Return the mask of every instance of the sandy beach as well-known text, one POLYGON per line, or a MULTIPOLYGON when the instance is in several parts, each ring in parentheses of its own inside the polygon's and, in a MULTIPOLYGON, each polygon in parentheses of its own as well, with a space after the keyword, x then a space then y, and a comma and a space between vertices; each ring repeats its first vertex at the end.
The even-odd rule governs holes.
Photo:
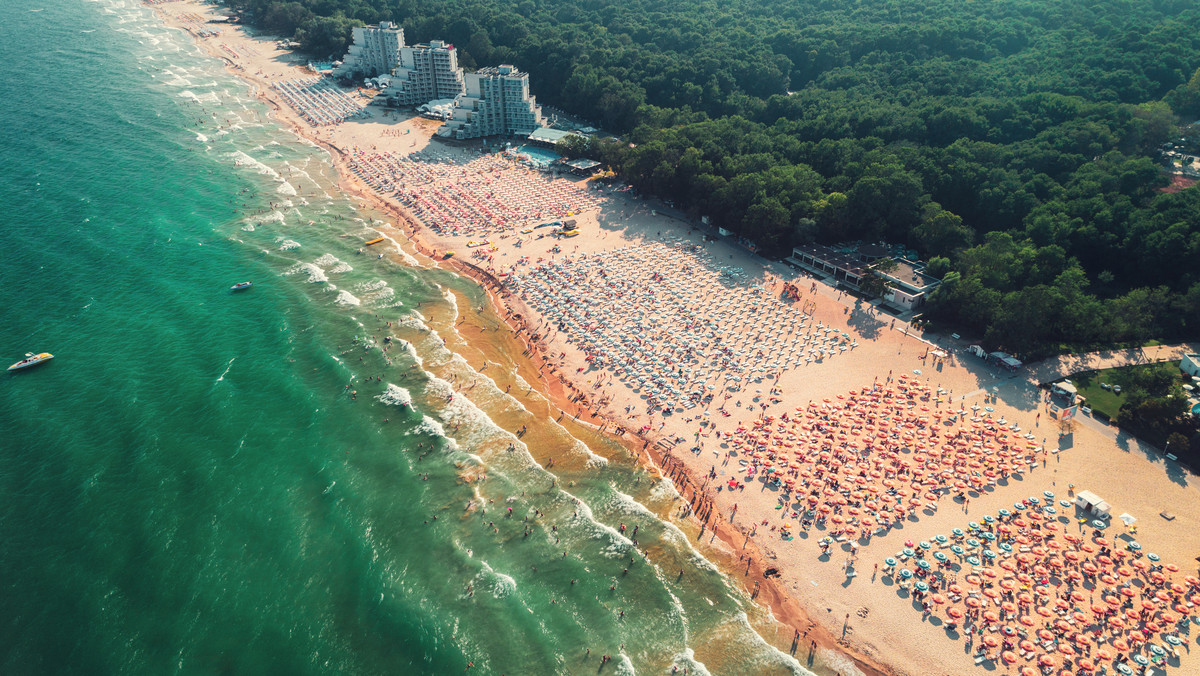
MULTIPOLYGON (((155 7, 168 24, 190 32, 198 44, 254 85, 285 125, 329 150, 348 190, 396 224, 384 231, 424 264, 449 266, 482 282, 517 340, 525 341, 545 392, 565 414, 622 440, 642 461, 672 480, 689 505, 710 551, 786 628, 771 640, 800 659, 816 652, 822 669, 836 673, 963 674, 982 669, 1015 674, 1057 651, 1054 673, 1106 648, 1080 646, 1073 655, 1040 645, 1009 663, 1002 658, 1004 631, 950 630, 949 601, 926 611, 888 558, 925 542, 958 530, 997 535, 1018 503, 1085 543, 1098 537, 1135 562, 1154 557, 1177 569, 1155 581, 1151 564, 1131 572, 1141 600, 1168 591, 1156 613, 1190 611, 1200 545, 1198 478, 1113 427, 1082 416, 1067 429, 1052 421, 1038 385, 1083 369, 1177 359, 1196 345, 1081 355, 1030 365, 1012 374, 966 354, 966 341, 921 333, 893 316, 821 281, 699 231, 665 208, 601 181, 546 175, 514 159, 484 153, 481 143, 448 143, 434 137, 437 122, 368 105, 372 92, 287 89, 312 85, 304 59, 239 26, 207 23, 222 16, 210 5, 180 0, 155 7), (1066 506, 1047 514, 1041 509, 1084 490, 1100 495, 1112 506, 1113 523, 1099 537, 1066 506), (805 518, 811 495, 836 477, 857 489, 832 493, 826 518, 805 518), (923 473, 934 461, 969 473, 933 485, 923 473), (574 218, 580 235, 562 239, 537 224, 574 218), (994 529, 968 527, 985 516, 1002 517, 994 529), (881 429, 883 424, 912 424, 911 436, 881 429), (913 457, 928 447, 947 454, 939 460, 913 457), (994 633, 997 643, 980 662, 975 655, 994 633), (1115 517, 1125 512, 1137 518, 1135 533, 1115 517), (899 514, 885 496, 910 501, 899 514), (1016 464, 988 467, 1002 452, 1016 464), (970 462, 980 462, 978 481, 972 481, 970 462), (336 114, 345 121, 325 123, 320 114, 336 114), (877 441, 859 440, 869 425, 877 441), (1171 584, 1186 585, 1187 593, 1170 593, 1171 584), (862 482, 849 470, 862 464, 862 482), (872 406, 893 405, 890 415, 872 406)), ((948 557, 930 594, 950 592, 978 567, 951 553, 950 539, 936 550, 948 557)), ((1084 609, 1121 594, 1097 572, 1067 587, 1059 574, 1056 593, 1085 590, 1084 609)), ((1182 645, 1166 661, 1166 673, 1198 673, 1200 662, 1189 654, 1197 634, 1181 629, 1182 645)), ((1040 526, 1012 526, 1011 538, 1047 535, 1040 526)), ((1031 601, 1012 613, 1014 628, 1040 604, 1031 601)), ((1015 563, 1023 552, 1016 545, 998 559, 1015 563)), ((1104 632, 1097 643, 1126 640, 1124 634, 1104 632)), ((1076 568, 1103 553, 1082 551, 1076 568)), ((1116 580, 1122 559, 1107 564, 1116 580)), ((1042 628, 1042 618, 1018 631, 1042 628)))

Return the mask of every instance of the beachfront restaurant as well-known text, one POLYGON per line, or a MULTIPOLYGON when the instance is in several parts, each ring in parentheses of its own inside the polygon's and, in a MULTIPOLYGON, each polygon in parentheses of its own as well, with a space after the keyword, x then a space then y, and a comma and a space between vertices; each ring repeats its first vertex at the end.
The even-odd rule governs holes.
POLYGON ((940 285, 940 280, 924 272, 924 266, 905 259, 896 259, 894 268, 888 271, 877 270, 876 274, 891 283, 891 289, 885 296, 884 300, 894 305, 902 311, 914 310, 924 302, 925 297, 940 285))
POLYGON ((527 141, 531 144, 539 147, 553 149, 560 140, 573 136, 578 137, 583 137, 578 132, 547 128, 538 128, 527 136, 527 141))
POLYGON ((822 276, 831 277, 839 283, 857 290, 868 273, 868 268, 871 261, 864 261, 856 250, 837 250, 821 245, 813 244, 793 248, 793 255, 784 260, 822 276))
POLYGON ((571 173, 581 176, 589 176, 595 173, 601 163, 594 160, 583 158, 564 163, 571 173))

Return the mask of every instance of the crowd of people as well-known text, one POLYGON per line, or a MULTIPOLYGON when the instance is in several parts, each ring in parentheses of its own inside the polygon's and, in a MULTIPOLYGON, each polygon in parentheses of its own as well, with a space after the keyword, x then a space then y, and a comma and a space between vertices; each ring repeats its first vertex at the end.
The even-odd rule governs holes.
POLYGON ((813 321, 790 303, 782 303, 761 287, 749 285, 744 269, 720 265, 699 245, 672 239, 606 250, 589 256, 579 255, 559 261, 542 261, 526 270, 517 268, 508 283, 529 305, 575 342, 595 367, 606 369, 631 388, 649 394, 652 406, 687 409, 718 394, 726 398, 752 381, 774 378, 785 371, 845 353, 857 346, 848 334, 813 321))
POLYGON ((1106 536, 1107 521, 1069 515, 1073 502, 1061 499, 1056 509, 1053 492, 1023 500, 954 532, 951 537, 939 536, 887 558, 885 573, 913 592, 926 616, 942 614, 953 632, 962 624, 969 643, 977 642, 976 659, 1020 666, 1021 675, 1097 673, 1110 661, 1120 674, 1147 673, 1150 667, 1179 666, 1177 647, 1187 643, 1191 619, 1200 600, 1200 579, 1142 549, 1130 535, 1106 536), (925 551, 942 561, 946 546, 955 553, 982 549, 982 559, 972 553, 965 558, 970 571, 957 564, 930 567, 925 551), (956 579, 959 571, 966 573, 961 582, 956 579))

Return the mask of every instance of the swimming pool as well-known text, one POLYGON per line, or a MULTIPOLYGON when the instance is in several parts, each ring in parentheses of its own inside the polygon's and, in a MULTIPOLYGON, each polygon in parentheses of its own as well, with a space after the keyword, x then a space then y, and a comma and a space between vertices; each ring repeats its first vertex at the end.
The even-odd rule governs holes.
POLYGON ((522 156, 528 161, 536 166, 543 168, 547 167, 554 162, 562 158, 561 156, 551 151, 541 148, 533 146, 524 145, 511 150, 514 154, 522 156))

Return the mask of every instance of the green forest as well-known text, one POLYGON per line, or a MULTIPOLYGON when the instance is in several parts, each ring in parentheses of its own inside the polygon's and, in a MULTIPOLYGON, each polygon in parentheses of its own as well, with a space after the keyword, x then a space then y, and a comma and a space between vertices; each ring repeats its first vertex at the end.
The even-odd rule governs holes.
POLYGON ((315 56, 341 55, 354 25, 390 20, 404 26, 408 43, 442 38, 455 44, 465 68, 510 62, 531 73, 531 87, 540 100, 560 107, 622 137, 573 142, 564 152, 602 160, 637 188, 756 242, 765 255, 783 257, 798 243, 888 240, 917 249, 944 283, 927 306, 927 318, 978 335, 989 345, 1032 358, 1071 348, 1200 336, 1200 188, 1162 192, 1168 181, 1157 158, 1160 145, 1186 135, 1193 150, 1200 109, 1200 7, 1192 0, 953 0, 762 0, 719 3, 707 0, 452 0, 436 3, 403 0, 227 0, 256 26, 297 40, 315 56))

